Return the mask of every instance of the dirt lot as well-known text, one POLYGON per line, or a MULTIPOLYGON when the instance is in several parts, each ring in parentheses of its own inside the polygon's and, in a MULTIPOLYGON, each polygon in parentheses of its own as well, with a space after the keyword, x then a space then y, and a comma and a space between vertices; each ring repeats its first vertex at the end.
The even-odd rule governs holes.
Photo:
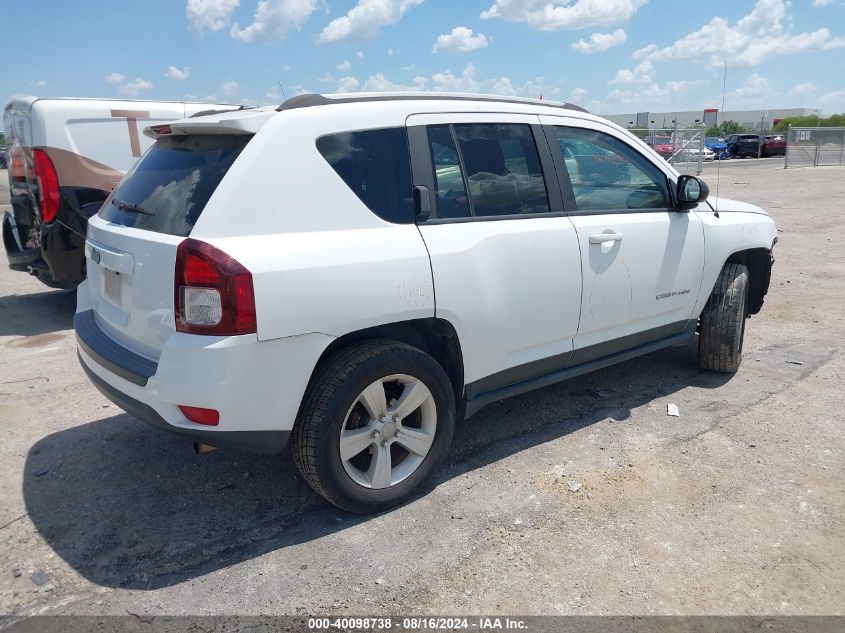
MULTIPOLYGON (((781 231, 771 289, 762 313, 749 322, 743 368, 732 378, 699 372, 691 348, 668 350, 484 409, 460 428, 451 457, 427 495, 403 508, 372 518, 347 516, 318 499, 300 480, 289 457, 258 457, 223 451, 196 458, 185 441, 149 428, 111 405, 90 385, 77 363, 72 326, 74 294, 50 291, 25 274, 9 272, 0 254, 0 477, 0 613, 151 614, 412 613, 640 614, 845 614, 845 320, 845 254, 837 237, 845 195, 845 168, 782 170, 781 160, 728 162, 721 170, 721 194, 760 204, 771 211, 781 231), (667 402, 679 405, 680 417, 666 416, 667 402), (568 489, 570 479, 582 483, 578 493, 568 489)), ((715 192, 715 166, 708 165, 704 174, 715 192)))

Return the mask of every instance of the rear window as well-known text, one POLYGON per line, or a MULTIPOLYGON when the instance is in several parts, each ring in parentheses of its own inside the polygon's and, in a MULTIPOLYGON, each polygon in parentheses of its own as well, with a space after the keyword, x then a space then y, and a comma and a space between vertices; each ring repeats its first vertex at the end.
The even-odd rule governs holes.
POLYGON ((115 224, 179 236, 189 235, 209 199, 232 164, 252 137, 245 135, 185 135, 160 138, 127 175, 112 195, 108 204, 104 205, 99 212, 100 217, 115 224))
POLYGON ((414 219, 410 162, 406 128, 387 128, 336 134, 321 137, 316 141, 317 149, 342 180, 371 211, 383 219, 395 223, 413 223, 414 219))

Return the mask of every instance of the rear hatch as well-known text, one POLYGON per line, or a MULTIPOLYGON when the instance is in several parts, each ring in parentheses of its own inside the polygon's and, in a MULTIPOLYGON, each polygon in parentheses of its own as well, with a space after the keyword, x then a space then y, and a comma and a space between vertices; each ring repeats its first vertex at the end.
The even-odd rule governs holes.
POLYGON ((88 288, 96 322, 112 338, 125 347, 150 358, 158 360, 164 343, 175 330, 174 309, 174 276, 177 247, 190 233, 218 185, 251 138, 252 133, 226 134, 177 134, 162 137, 127 174, 88 225, 86 248, 88 288))

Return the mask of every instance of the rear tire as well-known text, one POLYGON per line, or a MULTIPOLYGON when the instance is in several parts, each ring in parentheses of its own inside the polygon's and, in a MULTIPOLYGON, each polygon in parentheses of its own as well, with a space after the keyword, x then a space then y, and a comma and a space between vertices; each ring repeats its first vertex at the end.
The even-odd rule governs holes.
POLYGON ((723 268, 700 318, 698 353, 699 363, 703 369, 722 373, 735 373, 740 366, 745 327, 748 286, 748 270, 743 264, 729 263, 723 268))
POLYGON ((304 397, 291 438, 294 461, 303 478, 319 495, 344 510, 361 514, 382 511, 408 500, 448 453, 455 424, 455 401, 451 383, 439 363, 419 349, 402 343, 380 340, 356 344, 333 355, 318 367, 304 397))

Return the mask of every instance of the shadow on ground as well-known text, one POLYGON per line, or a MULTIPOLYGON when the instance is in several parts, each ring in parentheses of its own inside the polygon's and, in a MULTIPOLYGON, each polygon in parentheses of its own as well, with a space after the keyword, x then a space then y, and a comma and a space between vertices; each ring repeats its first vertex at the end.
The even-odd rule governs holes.
POLYGON ((72 329, 76 302, 76 291, 52 290, 43 292, 21 295, 11 295, 0 297, 0 336, 34 336, 72 329))
MULTIPOLYGON (((288 453, 273 457, 218 451, 206 456, 194 456, 185 441, 149 427, 123 413, 55 433, 37 442, 30 450, 25 467, 23 490, 28 514, 45 541, 72 567, 95 584, 146 590, 168 586, 292 545, 307 542, 369 520, 339 511, 316 496, 299 477, 288 453)), ((690 348, 667 349, 560 385, 491 405, 463 423, 457 431, 451 457, 435 477, 432 486, 609 417, 626 420, 632 409, 692 384, 717 388, 728 377, 701 373, 690 348)))

